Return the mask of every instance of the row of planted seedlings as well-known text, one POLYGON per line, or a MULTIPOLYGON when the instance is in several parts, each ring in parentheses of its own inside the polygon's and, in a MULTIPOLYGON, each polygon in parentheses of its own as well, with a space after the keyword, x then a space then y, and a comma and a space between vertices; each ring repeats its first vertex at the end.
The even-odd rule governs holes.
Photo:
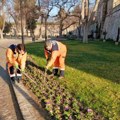
POLYGON ((81 103, 72 96, 64 87, 59 84, 59 82, 53 79, 49 79, 47 76, 46 79, 42 71, 35 66, 31 61, 27 66, 26 70, 29 77, 31 79, 28 79, 28 77, 24 77, 23 83, 37 96, 40 101, 41 105, 47 110, 50 115, 52 120, 102 120, 103 118, 98 114, 93 111, 93 110, 85 108, 81 103))

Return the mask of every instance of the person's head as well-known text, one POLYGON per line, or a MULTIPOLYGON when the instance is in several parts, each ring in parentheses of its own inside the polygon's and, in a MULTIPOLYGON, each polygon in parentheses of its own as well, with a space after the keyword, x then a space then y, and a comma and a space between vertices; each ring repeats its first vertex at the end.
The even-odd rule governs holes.
POLYGON ((45 47, 47 50, 51 50, 52 48, 52 41, 51 40, 47 40, 46 42, 45 40, 45 47))
POLYGON ((25 51, 26 51, 25 46, 24 44, 18 44, 16 47, 17 52, 20 54, 24 55, 25 51))

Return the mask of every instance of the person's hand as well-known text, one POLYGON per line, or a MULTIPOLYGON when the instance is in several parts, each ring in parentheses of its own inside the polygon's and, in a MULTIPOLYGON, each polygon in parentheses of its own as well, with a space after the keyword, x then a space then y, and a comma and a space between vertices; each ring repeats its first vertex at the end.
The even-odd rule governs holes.
POLYGON ((47 63, 47 65, 50 59, 48 59, 50 58, 46 59, 47 63))
POLYGON ((22 74, 24 71, 24 69, 21 69, 22 74))
POLYGON ((18 64, 15 64, 14 66, 17 70, 19 68, 18 64))
POLYGON ((45 68, 47 71, 49 67, 47 66, 45 68))
POLYGON ((49 58, 47 58, 46 60, 48 63, 49 59, 49 58))

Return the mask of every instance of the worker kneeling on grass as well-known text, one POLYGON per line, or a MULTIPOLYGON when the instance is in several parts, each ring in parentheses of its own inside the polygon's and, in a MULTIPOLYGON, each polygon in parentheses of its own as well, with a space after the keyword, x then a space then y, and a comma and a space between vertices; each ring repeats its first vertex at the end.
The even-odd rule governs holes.
POLYGON ((22 76, 22 72, 24 72, 26 61, 27 53, 25 49, 25 46, 22 44, 15 45, 13 44, 11 45, 7 48, 6 55, 8 70, 8 72, 12 81, 15 82, 15 77, 18 81, 20 80, 22 76))
POLYGON ((46 41, 45 42, 45 46, 44 48, 46 60, 48 61, 46 68, 47 69, 52 66, 53 66, 53 72, 52 70, 53 75, 57 76, 58 74, 58 70, 60 70, 60 74, 59 79, 64 78, 65 65, 65 61, 67 50, 66 45, 63 44, 63 43, 56 41, 48 40, 46 41))

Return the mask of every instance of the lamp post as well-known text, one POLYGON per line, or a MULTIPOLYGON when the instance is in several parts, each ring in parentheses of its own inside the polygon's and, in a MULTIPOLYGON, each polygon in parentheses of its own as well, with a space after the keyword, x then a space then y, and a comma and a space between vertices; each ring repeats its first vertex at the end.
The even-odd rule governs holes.
POLYGON ((22 17, 23 19, 22 14, 23 14, 22 7, 22 0, 19 0, 20 4, 20 14, 21 26, 21 34, 22 44, 24 44, 24 36, 23 25, 23 21, 22 17))

